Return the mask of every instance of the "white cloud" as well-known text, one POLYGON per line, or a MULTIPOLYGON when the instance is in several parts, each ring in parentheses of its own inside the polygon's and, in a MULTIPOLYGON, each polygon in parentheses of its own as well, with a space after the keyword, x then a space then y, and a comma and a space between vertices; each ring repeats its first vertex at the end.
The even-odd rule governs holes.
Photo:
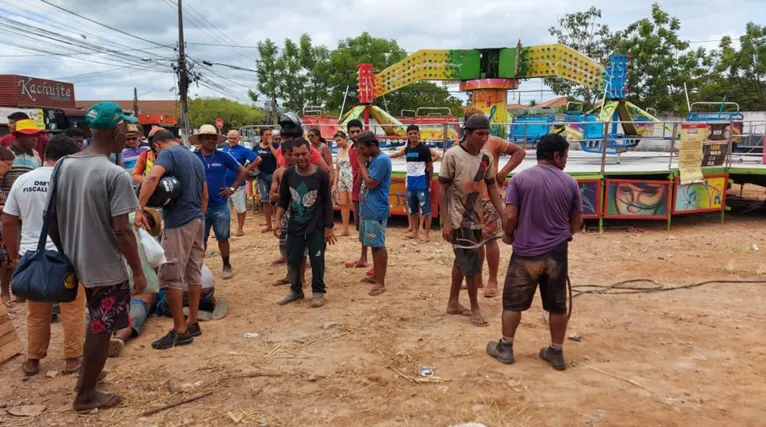
MULTIPOLYGON (((295 0, 288 2, 277 0, 245 1, 187 0, 184 4, 186 42, 198 43, 254 45, 268 37, 280 44, 286 38, 296 39, 303 33, 309 33, 315 42, 333 47, 341 40, 368 31, 374 36, 396 39, 407 52, 425 48, 469 48, 514 46, 520 38, 525 45, 552 43, 547 29, 556 23, 557 16, 595 6, 602 9, 604 22, 614 30, 622 29, 632 22, 649 15, 652 1, 616 2, 612 0, 486 0, 474 2, 463 0, 391 0, 384 2, 373 0, 295 0)), ((74 77, 77 99, 130 99, 135 86, 148 99, 171 99, 175 79, 169 66, 134 59, 133 64, 167 72, 163 74, 92 63, 87 60, 113 63, 114 59, 103 55, 94 56, 5 58, 0 59, 0 73, 28 75, 45 78, 74 77)), ((177 34, 174 0, 50 0, 54 3, 102 23, 160 44, 176 46, 177 34)), ((664 10, 682 21, 682 37, 692 41, 718 40, 724 35, 738 36, 744 31, 745 23, 757 16, 766 16, 766 3, 762 0, 742 0, 735 6, 726 6, 715 0, 666 0, 661 3, 664 10)), ((18 14, 46 23, 51 30, 77 37, 84 33, 90 42, 102 42, 106 39, 138 49, 158 47, 85 21, 43 3, 14 1, 12 7, 0 8, 0 16, 20 20, 18 14)), ((257 50, 188 44, 188 53, 191 58, 253 68, 257 50)), ((215 66, 213 70, 227 79, 247 85, 254 81, 254 74, 215 66)), ((245 100, 247 89, 203 70, 203 75, 245 100)), ((173 49, 158 49, 125 53, 140 57, 175 57, 173 49)), ((0 45, 31 42, 8 33, 0 23, 0 45)), ((552 98, 552 93, 521 92, 522 102, 552 98)), ((193 87, 189 93, 202 96, 219 95, 210 89, 193 87)), ((539 81, 522 82, 521 91, 540 89, 539 81)), ((34 43, 34 47, 64 53, 70 49, 34 43)), ((692 45, 713 48, 718 45, 715 41, 692 45)), ((9 47, 0 54, 26 54, 9 47)))

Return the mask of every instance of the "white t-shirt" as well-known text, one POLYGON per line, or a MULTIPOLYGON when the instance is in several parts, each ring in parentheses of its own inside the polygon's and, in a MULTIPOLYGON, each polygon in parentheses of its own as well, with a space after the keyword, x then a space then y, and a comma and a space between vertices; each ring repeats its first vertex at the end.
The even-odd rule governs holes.
MULTIPOLYGON (((214 287, 214 277, 212 272, 204 263, 201 269, 201 274, 202 290, 206 290, 214 287)), ((186 292, 188 291, 188 286, 185 282, 183 285, 183 291, 186 292)))
MULTIPOLYGON (((43 214, 45 210, 49 184, 54 167, 41 167, 24 174, 17 178, 8 194, 3 212, 11 215, 18 216, 22 222, 21 233, 21 240, 19 248, 21 256, 28 251, 36 251, 43 224, 43 214)), ((46 243, 46 250, 57 250, 49 236, 46 243)))

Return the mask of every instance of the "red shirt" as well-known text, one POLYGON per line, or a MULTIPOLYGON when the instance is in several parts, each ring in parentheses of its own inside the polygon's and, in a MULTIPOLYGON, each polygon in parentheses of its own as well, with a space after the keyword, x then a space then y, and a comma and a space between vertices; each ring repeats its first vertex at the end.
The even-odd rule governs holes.
MULTIPOLYGON (((42 159, 45 153, 45 149, 49 140, 46 134, 43 133, 38 136, 38 142, 35 149, 42 159)), ((7 148, 11 146, 16 140, 15 134, 12 133, 0 138, 0 145, 7 148)))
MULTIPOLYGON (((311 156, 310 160, 312 164, 319 164, 323 159, 321 155, 314 147, 310 147, 311 156)), ((277 163, 278 167, 284 167, 286 162, 285 158, 282 154, 282 148, 280 147, 276 150, 277 156, 277 163)))

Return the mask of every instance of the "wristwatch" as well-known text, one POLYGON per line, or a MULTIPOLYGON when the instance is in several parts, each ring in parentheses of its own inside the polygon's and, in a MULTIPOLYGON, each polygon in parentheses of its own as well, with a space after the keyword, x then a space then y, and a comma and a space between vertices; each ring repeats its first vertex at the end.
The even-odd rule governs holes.
POLYGON ((232 193, 236 192, 236 189, 234 187, 230 187, 229 189, 231 193, 232 191, 232 193))

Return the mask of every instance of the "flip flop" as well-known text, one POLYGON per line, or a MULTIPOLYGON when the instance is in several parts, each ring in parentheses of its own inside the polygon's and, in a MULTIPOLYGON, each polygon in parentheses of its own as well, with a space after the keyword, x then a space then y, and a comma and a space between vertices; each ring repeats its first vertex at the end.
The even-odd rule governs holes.
POLYGON ((370 277, 374 276, 374 267, 372 268, 368 271, 366 272, 366 276, 370 277))
POLYGON ((24 367, 27 362, 28 361, 26 361, 21 364, 21 369, 24 374, 25 377, 30 377, 38 375, 40 371, 39 365, 39 361, 38 363, 35 370, 31 372, 26 370, 24 367))
POLYGON ((471 310, 465 307, 461 306, 460 307, 456 312, 447 312, 448 315, 456 315, 468 317, 472 316, 472 314, 471 310))
POLYGON ((355 262, 347 262, 344 264, 346 268, 364 268, 368 265, 360 265, 361 263, 357 261, 353 261, 355 262))
POLYGON ((223 318, 226 316, 228 308, 228 300, 224 297, 216 298, 216 302, 214 310, 213 309, 211 320, 218 320, 223 318))
POLYGON ((283 278, 276 281, 271 285, 275 286, 279 286, 286 285, 290 284, 290 280, 288 279, 283 278))
POLYGON ((79 414, 87 414, 94 410, 94 409, 103 410, 114 408, 120 406, 124 402, 124 398, 118 394, 110 394, 108 399, 101 405, 96 405, 92 407, 88 408, 78 409, 74 410, 79 414))
POLYGON ((373 288, 369 293, 370 296, 378 296, 382 294, 386 291, 386 288, 373 288))

